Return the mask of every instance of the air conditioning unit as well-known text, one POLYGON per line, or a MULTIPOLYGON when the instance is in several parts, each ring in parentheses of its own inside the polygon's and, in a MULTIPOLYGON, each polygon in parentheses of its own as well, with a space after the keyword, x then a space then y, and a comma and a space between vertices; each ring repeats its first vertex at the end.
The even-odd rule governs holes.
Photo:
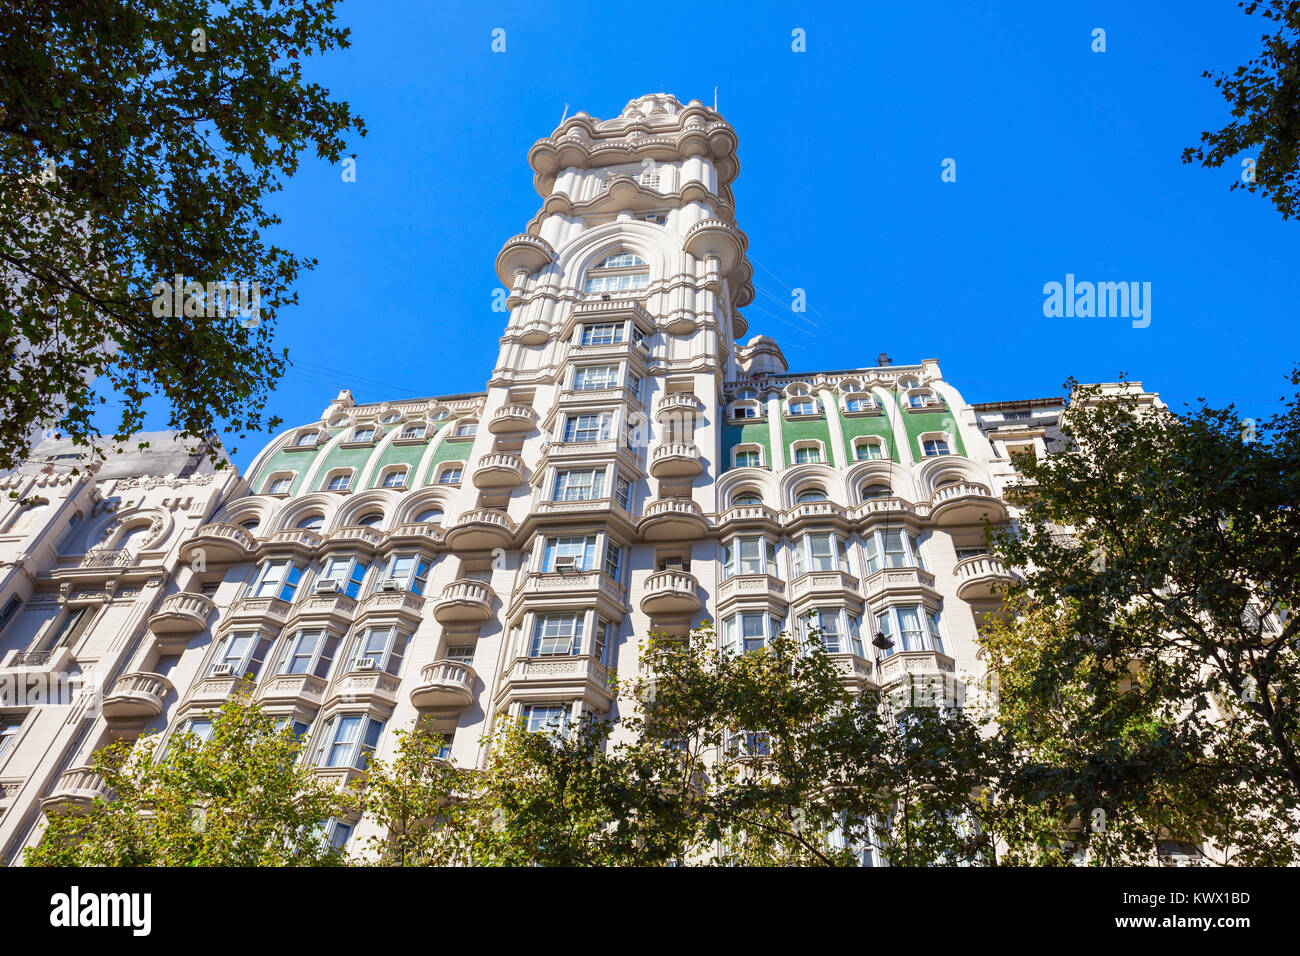
POLYGON ((340 589, 339 584, 336 580, 330 579, 325 579, 316 582, 314 588, 315 593, 337 593, 340 589))
POLYGON ((401 590, 401 585, 399 581, 395 579, 389 578, 381 580, 379 586, 381 590, 388 591, 396 591, 401 590))
POLYGON ((554 569, 558 572, 573 572, 578 570, 576 558, 572 557, 560 557, 555 559, 554 569))
POLYGON ((234 666, 228 663, 217 663, 212 667, 211 675, 215 677, 222 676, 231 676, 234 672, 234 666))
POLYGON ((359 671, 366 670, 374 670, 378 668, 378 664, 376 660, 372 658, 367 657, 365 658, 360 658, 356 660, 354 669, 359 671))

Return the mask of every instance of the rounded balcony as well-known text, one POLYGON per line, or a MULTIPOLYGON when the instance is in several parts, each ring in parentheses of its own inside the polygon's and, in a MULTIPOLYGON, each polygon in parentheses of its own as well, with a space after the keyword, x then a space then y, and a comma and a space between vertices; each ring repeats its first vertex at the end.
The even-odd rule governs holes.
POLYGON ((657 421, 680 419, 694 419, 695 415, 701 411, 702 406, 699 400, 693 393, 668 393, 657 404, 655 408, 655 416, 657 421))
POLYGON ((507 453, 492 453, 483 456, 479 459, 472 478, 473 484, 479 488, 512 488, 522 483, 524 466, 521 457, 507 453))
POLYGON ((1018 580, 1017 576, 1007 568, 1002 561, 990 555, 977 555, 960 560, 954 567, 954 575, 957 579, 957 596, 964 600, 979 600, 997 597, 1001 591, 1018 580))
POLYGON ((425 665, 420 671, 420 682, 411 692, 411 704, 419 709, 458 708, 466 706, 474 701, 473 689, 477 676, 471 665, 456 661, 440 660, 425 665))
POLYGON ((708 530, 708 524, 700 508, 693 500, 685 498, 666 498, 646 503, 639 526, 640 533, 647 541, 681 540, 694 540, 703 536, 708 530))
POLYGON ((496 271, 503 285, 509 288, 513 286, 515 273, 521 271, 531 275, 556 259, 556 252, 546 240, 532 234, 519 234, 506 241, 496 260, 496 271))
POLYGON ((183 562, 194 565, 196 561, 219 563, 236 562, 248 559, 256 549, 257 543, 251 534, 242 527, 221 523, 210 523, 197 529, 194 535, 180 545, 180 557, 183 562))
POLYGON ((434 606, 434 618, 441 624, 464 624, 485 622, 492 617, 491 603, 494 595, 492 589, 484 582, 462 579, 450 583, 444 587, 438 602, 434 606))
POLYGON ((551 330, 549 325, 543 321, 535 319, 526 323, 521 327, 518 337, 520 342, 527 346, 536 346, 544 344, 551 338, 551 330))
POLYGON ((447 546, 457 551, 470 550, 488 550, 499 547, 508 548, 514 539, 515 524, 504 511, 489 509, 477 509, 462 514, 446 533, 447 546))
POLYGON ((683 246, 685 251, 698 258, 716 257, 719 261, 719 270, 724 275, 730 273, 740 262, 744 254, 745 240, 735 227, 719 219, 706 219, 698 222, 686 233, 683 246))
POLYGON ((1005 504, 993 495, 988 487, 976 483, 962 481, 937 489, 931 499, 931 521, 938 527, 978 524, 986 520, 995 524, 1005 521, 1008 515, 1005 504))
POLYGON ((42 808, 48 811, 59 810, 76 812, 87 809, 96 799, 110 797, 110 791, 105 782, 91 767, 81 766, 66 770, 58 777, 49 794, 42 802, 42 808))
POLYGON ((693 574, 679 570, 666 570, 649 575, 644 584, 640 607, 643 613, 651 615, 688 614, 698 611, 702 605, 698 593, 699 583, 693 574))
POLYGON ((159 716, 162 712, 165 699, 173 689, 171 682, 164 676, 150 672, 132 672, 119 677, 109 694, 102 701, 101 710, 104 717, 111 722, 122 720, 146 720, 159 716))
POLYGON ((153 633, 159 635, 187 635, 202 632, 207 628, 210 617, 215 610, 215 604, 207 597, 199 593, 180 592, 166 596, 161 603, 158 610, 150 617, 148 626, 153 633))
POLYGON ((649 471, 654 478, 685 477, 698 475, 704 470, 698 447, 693 443, 673 442, 661 444, 655 447, 650 456, 649 471))
POLYGON ((493 434, 505 434, 527 432, 535 429, 535 412, 530 406, 516 404, 507 404, 496 410, 488 423, 488 431, 493 434))

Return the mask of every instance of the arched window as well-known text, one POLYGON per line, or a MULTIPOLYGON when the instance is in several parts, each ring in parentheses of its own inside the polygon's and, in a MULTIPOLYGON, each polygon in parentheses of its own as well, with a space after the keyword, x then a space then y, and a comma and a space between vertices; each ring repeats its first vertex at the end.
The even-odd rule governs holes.
POLYGON ((316 430, 306 430, 299 433, 294 443, 296 447, 306 447, 315 445, 317 443, 318 433, 316 430))
POLYGON ((760 494, 751 490, 745 490, 734 495, 731 500, 731 506, 753 506, 762 504, 762 498, 760 494))
POLYGON ((889 486, 884 484, 874 483, 863 487, 861 495, 863 501, 892 497, 892 490, 889 486))
POLYGON ((131 528, 123 534, 116 546, 120 550, 125 550, 134 555, 139 551, 143 543, 149 537, 150 525, 146 524, 140 524, 131 528))
POLYGON ((951 454, 950 444, 945 437, 931 437, 923 440, 922 445, 923 453, 925 457, 934 457, 943 456, 951 454))
POLYGON ((327 483, 327 490, 336 491, 345 491, 349 489, 352 476, 351 470, 341 470, 331 474, 327 483))
POLYGON ((854 460, 875 460, 884 458, 884 449, 883 442, 880 438, 861 437, 854 439, 854 460))
POLYGON ((383 522, 383 514, 378 512, 373 512, 367 514, 359 519, 357 523, 362 526, 373 527, 383 522))
POLYGON ((940 406, 941 403, 933 392, 926 390, 912 391, 908 397, 908 403, 911 408, 923 408, 940 406))
POLYGON ((397 411, 391 411, 386 413, 379 419, 382 424, 391 424, 396 422, 402 417, 397 411))
POLYGON ((588 293, 604 293, 645 289, 649 284, 649 272, 646 262, 639 256, 633 253, 623 252, 608 256, 590 268, 584 286, 584 291, 588 293))
POLYGON ((256 531, 260 524, 260 519, 256 517, 252 517, 241 522, 239 526, 250 532, 256 531))
POLYGON ((319 514, 314 514, 301 519, 296 526, 298 529, 315 531, 323 528, 323 515, 319 514))
POLYGON ((384 474, 381 483, 382 487, 391 488, 403 487, 406 483, 407 469, 405 466, 388 469, 384 474))
POLYGON ((415 520, 420 523, 426 523, 438 525, 442 523, 444 517, 444 513, 442 509, 437 507, 433 507, 418 514, 415 520))
POLYGON ((796 498, 796 502, 801 504, 806 503, 819 502, 828 500, 828 496, 822 489, 813 487, 805 489, 799 492, 796 498))

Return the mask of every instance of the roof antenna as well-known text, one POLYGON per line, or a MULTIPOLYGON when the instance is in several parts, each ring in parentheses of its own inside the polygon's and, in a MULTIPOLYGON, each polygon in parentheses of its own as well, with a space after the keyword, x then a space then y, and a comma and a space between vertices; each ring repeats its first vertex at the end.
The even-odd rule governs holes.
POLYGON ((714 91, 714 108, 715 114, 718 110, 718 88, 719 87, 715 86, 714 91))
POLYGON ((567 102, 564 105, 564 111, 560 123, 561 126, 567 117, 567 112, 569 105, 567 102))

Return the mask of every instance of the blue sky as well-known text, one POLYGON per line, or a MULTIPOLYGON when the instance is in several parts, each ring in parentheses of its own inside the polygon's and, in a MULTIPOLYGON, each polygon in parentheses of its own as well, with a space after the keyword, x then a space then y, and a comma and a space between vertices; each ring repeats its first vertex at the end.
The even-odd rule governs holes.
MULTIPOLYGON (((491 310, 496 253, 540 207, 525 158, 531 143, 554 130, 565 107, 608 119, 639 94, 661 91, 717 104, 740 137, 737 221, 749 238, 759 300, 745 311, 752 330, 778 338, 794 371, 871 365, 882 350, 902 364, 933 357, 970 402, 1058 394, 1064 379, 1113 380, 1124 371, 1176 405, 1200 395, 1260 418, 1273 409, 1300 349, 1300 221, 1284 222, 1268 200, 1228 188, 1240 167, 1205 170, 1180 163, 1181 149, 1228 120, 1226 104, 1201 71, 1233 68, 1255 54, 1264 23, 1227 2, 839 4, 709 3, 693 20, 672 4, 346 2, 339 13, 353 31, 351 49, 312 61, 312 75, 366 118, 370 135, 357 142, 357 182, 309 157, 274 205, 285 220, 274 239, 320 261, 299 283, 300 307, 281 314, 277 338, 297 364, 278 387, 270 409, 291 424, 316 419, 341 386, 363 401, 480 390, 494 365, 504 315, 491 310), (1139 330, 1124 318, 1045 318, 1042 286, 1069 273, 1081 280, 1151 282, 1151 324, 1139 330), (808 313, 791 313, 789 288, 806 289, 808 313), (956 159, 957 182, 941 182, 943 159, 956 159), (1106 53, 1091 52, 1092 30, 1106 30, 1106 53), (506 52, 489 49, 495 28, 506 30, 506 52), (806 53, 790 49, 795 28, 806 31, 806 53)), ((246 467, 264 440, 238 442, 237 464, 246 467)))

